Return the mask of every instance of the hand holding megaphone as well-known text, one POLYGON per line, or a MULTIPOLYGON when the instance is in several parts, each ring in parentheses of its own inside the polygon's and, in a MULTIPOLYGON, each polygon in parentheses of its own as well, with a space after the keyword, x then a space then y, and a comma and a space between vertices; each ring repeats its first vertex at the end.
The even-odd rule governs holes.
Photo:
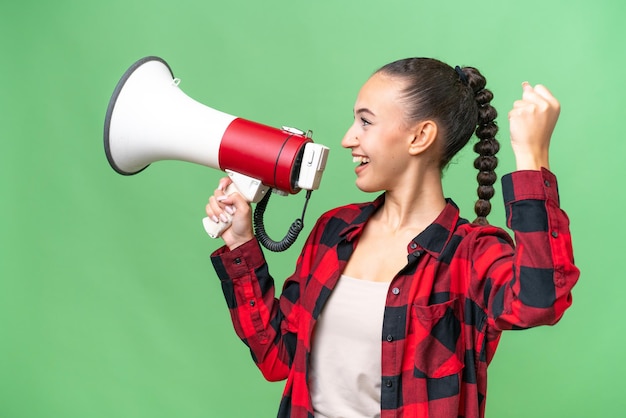
MULTIPOLYGON (((133 64, 124 74, 118 83, 108 105, 104 129, 104 143, 107 159, 114 170, 123 175, 132 175, 140 172, 153 162, 163 160, 180 160, 203 165, 227 172, 234 186, 227 193, 237 190, 248 202, 258 203, 255 213, 255 232, 257 232, 257 212, 263 213, 271 190, 284 195, 297 193, 302 189, 307 190, 307 200, 311 191, 318 188, 328 155, 328 148, 312 141, 310 133, 287 127, 278 129, 227 114, 199 103, 182 92, 179 87, 180 80, 175 77, 165 61, 157 57, 146 57, 133 64)), ((214 222, 202 221, 210 237, 219 237, 231 222, 214 222)), ((261 240, 262 244, 274 252, 286 249, 284 245, 273 247, 271 239, 268 246, 261 240)), ((288 234, 293 237, 293 231, 301 228, 297 220, 288 234)), ((259 231, 265 231, 261 222, 259 231)))
MULTIPOLYGON (((265 193, 269 192, 269 187, 264 185, 259 181, 253 178, 228 170, 230 180, 226 179, 222 179, 215 195, 210 198, 210 202, 207 208, 207 216, 203 220, 204 229, 211 238, 219 238, 225 230, 229 228, 232 222, 232 213, 229 213, 230 207, 217 204, 236 192, 247 202, 256 203, 262 199, 265 193), (210 215, 209 210, 212 212, 210 215)), ((249 230, 252 231, 252 225, 249 230)))
POLYGON ((227 246, 232 249, 248 241, 254 237, 252 221, 250 201, 239 192, 229 176, 220 180, 218 188, 214 192, 206 206, 207 217, 203 218, 203 224, 206 231, 211 237, 216 237, 221 236, 227 246))

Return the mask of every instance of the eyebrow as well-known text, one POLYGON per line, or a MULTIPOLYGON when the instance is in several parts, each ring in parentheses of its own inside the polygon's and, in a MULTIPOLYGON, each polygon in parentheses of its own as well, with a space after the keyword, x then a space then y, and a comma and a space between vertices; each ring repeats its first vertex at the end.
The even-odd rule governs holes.
POLYGON ((374 112, 373 112, 367 108, 360 108, 355 111, 355 115, 358 114, 366 113, 372 116, 375 116, 374 112))

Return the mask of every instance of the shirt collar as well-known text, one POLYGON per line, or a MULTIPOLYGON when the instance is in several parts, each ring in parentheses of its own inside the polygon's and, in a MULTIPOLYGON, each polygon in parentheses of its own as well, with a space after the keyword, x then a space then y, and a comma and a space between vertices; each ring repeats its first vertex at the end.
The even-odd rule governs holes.
MULTIPOLYGON (((425 250, 435 257, 438 257, 452 237, 458 223, 466 223, 467 221, 461 218, 457 205, 450 199, 446 199, 446 205, 443 210, 433 222, 423 231, 412 240, 408 247, 410 253, 421 250, 425 250), (418 245, 411 245, 413 243, 418 245)), ((383 193, 376 198, 373 202, 365 203, 359 205, 359 210, 356 215, 339 234, 347 240, 351 241, 360 235, 367 221, 377 209, 381 207, 385 199, 385 194, 383 193)))
POLYGON ((414 238, 413 242, 428 252, 434 257, 438 257, 451 239, 458 224, 468 222, 460 216, 459 207, 450 199, 446 199, 446 205, 443 210, 435 220, 427 228, 414 238))
POLYGON ((339 235, 346 238, 347 241, 351 241, 360 235, 367 221, 372 215, 384 202, 385 198, 385 194, 383 193, 376 198, 373 202, 358 204, 358 210, 354 218, 348 221, 348 225, 341 231, 339 235))

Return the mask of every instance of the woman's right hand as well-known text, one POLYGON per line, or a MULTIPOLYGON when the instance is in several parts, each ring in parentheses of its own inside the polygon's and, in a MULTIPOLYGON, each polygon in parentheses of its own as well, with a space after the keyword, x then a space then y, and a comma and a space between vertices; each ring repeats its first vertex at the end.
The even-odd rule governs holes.
POLYGON ((226 245, 232 250, 254 238, 252 223, 252 211, 250 203, 237 192, 226 195, 225 191, 231 183, 230 178, 225 177, 219 180, 219 184, 213 195, 209 198, 209 202, 206 206, 206 213, 210 220, 217 223, 226 220, 228 215, 232 218, 232 222, 229 228, 223 231, 221 237, 226 245))

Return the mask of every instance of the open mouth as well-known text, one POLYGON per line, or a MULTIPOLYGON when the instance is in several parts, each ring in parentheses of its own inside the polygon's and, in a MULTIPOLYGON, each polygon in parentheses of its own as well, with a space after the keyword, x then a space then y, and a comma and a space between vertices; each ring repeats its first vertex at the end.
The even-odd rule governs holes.
POLYGON ((370 159, 366 157, 362 156, 353 156, 353 162, 355 163, 359 163, 359 165, 364 165, 369 163, 370 161, 370 159))

